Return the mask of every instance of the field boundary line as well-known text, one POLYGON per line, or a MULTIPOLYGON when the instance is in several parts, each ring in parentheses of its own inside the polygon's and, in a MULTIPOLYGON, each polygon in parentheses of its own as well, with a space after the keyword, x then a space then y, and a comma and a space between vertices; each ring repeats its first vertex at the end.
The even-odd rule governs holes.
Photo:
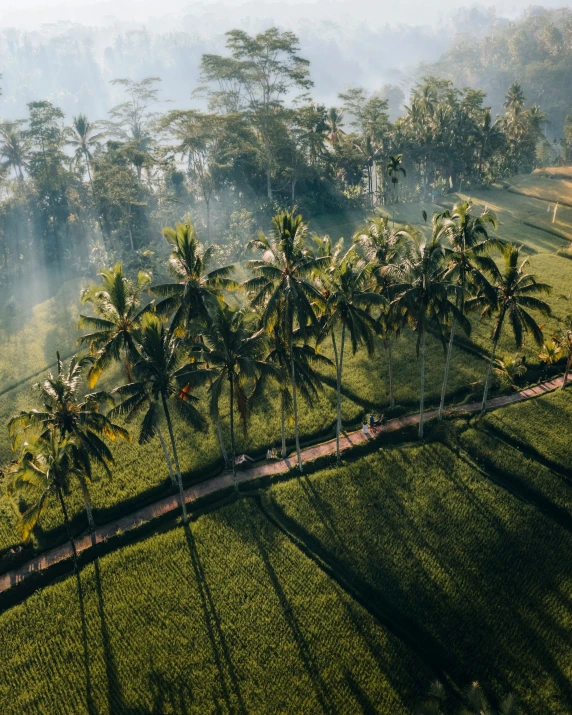
MULTIPOLYGON (((96 528, 93 534, 86 534, 77 538, 75 542, 78 554, 107 541, 117 535, 137 528, 180 507, 180 498, 178 494, 173 494, 105 525, 96 528)), ((35 574, 72 557, 71 543, 67 542, 35 557, 21 566, 0 576, 0 593, 4 592, 35 574)), ((420 414, 412 414, 388 420, 383 426, 371 428, 368 435, 361 430, 345 433, 340 440, 340 451, 346 452, 358 446, 374 440, 382 434, 394 433, 418 424, 420 414)), ((238 484, 252 482, 265 477, 281 475, 297 469, 296 456, 293 452, 286 458, 238 472, 236 477, 238 484)), ((515 393, 490 399, 487 406, 489 410, 524 401, 555 391, 562 386, 562 376, 515 393)), ((189 487, 184 491, 185 503, 192 503, 199 499, 233 487, 233 474, 228 472, 189 487)), ((302 461, 309 464, 322 457, 336 455, 336 438, 302 450, 302 461)), ((447 413, 478 413, 482 407, 481 401, 454 406, 448 409, 447 413)), ((424 420, 430 420, 438 416, 438 409, 424 411, 424 420)))

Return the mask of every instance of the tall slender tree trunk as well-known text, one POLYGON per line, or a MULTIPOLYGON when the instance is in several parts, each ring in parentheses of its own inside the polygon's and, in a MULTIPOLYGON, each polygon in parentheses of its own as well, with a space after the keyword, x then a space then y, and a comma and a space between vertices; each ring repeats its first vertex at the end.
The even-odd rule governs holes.
POLYGON ((336 378, 337 376, 336 393, 337 401, 336 405, 337 409, 336 430, 336 453, 337 461, 339 462, 341 458, 340 443, 342 426, 341 405, 341 387, 342 381, 343 359, 345 339, 345 325, 342 325, 342 332, 340 350, 338 355, 337 345, 334 332, 332 332, 332 337, 336 366, 336 378))
POLYGON ((388 341, 388 349, 389 387, 389 392, 390 408, 393 408, 395 406, 395 402, 393 386, 393 370, 392 347, 392 342, 391 337, 388 341))
POLYGON ((425 343, 426 331, 423 329, 421 340, 421 368, 420 391, 420 407, 419 430, 419 438, 422 439, 424 432, 424 399, 425 377, 425 343))
POLYGON ((482 405, 482 415, 486 412, 487 405, 487 401, 490 383, 495 356, 497 346, 498 342, 498 337, 493 341, 493 345, 491 355, 489 362, 485 384, 482 405))
POLYGON ((111 247, 108 244, 108 237, 105 232, 102 220, 98 208, 98 199, 93 182, 92 177, 90 166, 89 156, 86 150, 84 150, 84 153, 88 175, 89 182, 92 193, 97 219, 100 229, 106 250, 107 250, 111 247))
POLYGON ((285 418, 285 401, 284 394, 282 394, 281 399, 281 426, 282 448, 282 458, 286 457, 286 441, 285 418))
POLYGON ((233 379, 232 372, 229 372, 230 401, 230 422, 231 444, 231 458, 232 464, 233 484, 235 491, 238 491, 238 485, 236 477, 236 458, 235 451, 234 428, 234 398, 233 379))
POLYGON ((67 535, 71 545, 74 565, 74 570, 77 575, 78 572, 78 560, 76 546, 71 531, 69 519, 67 510, 63 496, 61 488, 57 488, 57 492, 60 503, 62 509, 67 535))
POLYGON ((89 491, 86 483, 84 479, 81 479, 80 481, 85 508, 90 532, 94 532, 93 531, 95 527, 90 500, 89 491))
POLYGON ((220 418, 220 415, 217 415, 216 422, 217 432, 221 449, 221 454, 222 454, 225 466, 225 469, 228 469, 229 462, 228 460, 228 456, 226 451, 220 418))
POLYGON ((300 472, 304 471, 303 469, 300 446, 299 435, 298 411, 297 406, 297 393, 295 369, 295 365, 293 355, 293 349, 291 344, 290 350, 291 370, 292 389, 295 432, 295 441, 298 465, 300 472))
POLYGON ((184 524, 188 524, 188 519, 186 507, 181 473, 172 424, 165 394, 162 394, 161 397, 171 443, 171 447, 173 454, 177 475, 178 484, 180 493, 180 498, 184 524))
POLYGON ((448 345, 445 368, 443 383, 442 388, 439 412, 439 420, 443 420, 443 415, 446 392, 451 358, 454 340, 455 322, 454 317, 451 324, 451 331, 448 345))
POLYGON ((171 460, 164 437, 161 430, 159 426, 157 426, 157 432, 165 460, 167 464, 170 477, 171 481, 173 485, 177 485, 177 479, 173 469, 172 461, 171 460))
POLYGON ((568 382, 568 375, 569 373, 572 369, 572 350, 571 348, 570 354, 566 363, 564 375, 561 389, 563 390, 566 386, 568 382))

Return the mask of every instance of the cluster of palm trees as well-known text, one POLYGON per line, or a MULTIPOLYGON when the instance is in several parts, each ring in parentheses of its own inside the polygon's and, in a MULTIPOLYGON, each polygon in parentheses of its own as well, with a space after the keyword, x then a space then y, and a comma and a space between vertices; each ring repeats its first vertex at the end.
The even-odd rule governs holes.
POLYGON ((415 332, 420 369, 420 405, 419 438, 423 437, 426 339, 429 332, 441 339, 446 355, 439 417, 443 417, 450 363, 456 330, 471 333, 470 310, 478 308, 483 316, 494 316, 491 353, 483 397, 483 412, 486 408, 497 345, 505 322, 510 325, 519 348, 528 333, 540 346, 543 332, 529 311, 550 314, 550 306, 538 296, 551 290, 528 273, 518 247, 488 235, 488 229, 497 225, 492 213, 475 214, 470 203, 459 203, 451 209, 434 215, 422 231, 392 227, 387 217, 375 214, 356 230, 351 247, 308 233, 308 226, 294 210, 274 215, 268 235, 261 234, 246 247, 255 257, 246 264, 252 276, 240 285, 232 279, 234 266, 213 267, 215 251, 202 245, 193 226, 187 222, 162 231, 172 249, 169 264, 174 281, 154 286, 143 272, 134 281, 126 277, 120 264, 100 273, 101 282, 82 292, 82 302, 90 306, 93 314, 80 316, 80 326, 90 330, 79 341, 90 348, 88 357, 74 358, 66 370, 58 357, 58 371, 39 387, 44 409, 24 412, 10 422, 15 448, 24 442, 21 458, 10 467, 9 492, 14 495, 41 494, 21 516, 26 537, 41 516, 50 493, 58 497, 68 524, 63 494, 74 476, 81 484, 91 527, 88 487, 93 462, 108 470, 114 459, 102 438, 130 437, 114 420, 121 415, 128 422, 140 416, 138 443, 159 439, 172 482, 180 491, 183 520, 187 520, 172 408, 195 430, 205 429, 207 421, 199 409, 199 395, 207 391, 210 417, 217 430, 222 456, 236 483, 235 414, 246 427, 249 412, 272 382, 281 409, 282 457, 286 456, 286 418, 293 418, 298 469, 302 471, 299 428, 300 398, 311 402, 323 383, 320 368, 334 366, 336 377, 336 436, 338 461, 342 428, 341 397, 348 346, 354 355, 361 347, 373 356, 379 337, 389 356, 390 404, 394 405, 392 344, 407 325, 415 332), (125 383, 113 389, 81 395, 84 379, 91 391, 113 363, 120 364, 125 383), (230 445, 226 444, 221 424, 220 402, 228 399, 230 414, 230 445), (334 363, 319 351, 325 341, 331 341, 334 363), (143 288, 155 297, 144 304, 143 288))

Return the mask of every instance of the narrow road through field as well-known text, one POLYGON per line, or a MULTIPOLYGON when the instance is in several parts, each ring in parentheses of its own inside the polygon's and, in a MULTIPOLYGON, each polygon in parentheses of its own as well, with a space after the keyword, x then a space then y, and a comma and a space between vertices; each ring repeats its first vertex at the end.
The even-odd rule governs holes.
MULTIPOLYGON (((119 533, 134 529, 145 523, 181 507, 179 495, 172 495, 96 529, 93 535, 87 534, 76 539, 76 550, 80 553, 90 548, 96 543, 103 543, 119 533)), ((72 557, 72 550, 69 542, 38 555, 20 567, 0 576, 0 593, 21 582, 36 573, 72 557)), ((345 434, 340 441, 341 450, 346 451, 358 445, 374 439, 381 434, 394 432, 419 423, 419 414, 411 415, 390 420, 382 426, 371 429, 368 436, 361 430, 345 434)), ((493 398, 488 401, 488 410, 534 398, 560 388, 564 378, 560 377, 510 395, 493 398)), ((297 466, 295 453, 286 458, 238 472, 236 480, 240 483, 249 482, 266 476, 286 473, 297 466)), ((233 486, 233 478, 231 473, 226 473, 185 489, 185 501, 188 503, 233 486)), ((336 454, 336 439, 325 442, 302 450, 302 458, 305 463, 312 462, 321 457, 336 454)), ((475 413, 481 410, 481 401, 449 408, 449 412, 464 412, 475 413)), ((438 409, 424 412, 424 420, 430 420, 438 415, 438 409)), ((568 378, 572 379, 572 372, 568 378)))

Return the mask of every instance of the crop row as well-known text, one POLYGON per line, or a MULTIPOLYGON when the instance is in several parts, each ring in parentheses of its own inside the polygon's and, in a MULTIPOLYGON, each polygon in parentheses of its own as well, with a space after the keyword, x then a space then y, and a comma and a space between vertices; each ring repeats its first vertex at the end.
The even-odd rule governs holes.
POLYGON ((494 484, 460 460, 442 444, 385 450, 336 470, 327 470, 294 483, 275 485, 269 492, 269 505, 286 516, 302 538, 312 537, 331 555, 374 588, 409 619, 428 630, 439 645, 457 665, 463 681, 474 677, 503 691, 514 690, 531 713, 569 713, 572 706, 567 684, 572 676, 572 650, 568 635, 572 626, 571 586, 572 568, 566 555, 572 546, 570 533, 494 484))
POLYGON ((374 703, 382 712, 405 713, 430 676, 416 659, 291 544, 246 500, 199 519, 188 533, 180 527, 125 548, 82 570, 80 602, 77 579, 71 577, 36 593, 25 602, 0 616, 3 639, 3 666, 0 672, 0 695, 4 713, 43 712, 80 714, 90 712, 106 713, 305 712, 362 713, 364 702, 374 703))

